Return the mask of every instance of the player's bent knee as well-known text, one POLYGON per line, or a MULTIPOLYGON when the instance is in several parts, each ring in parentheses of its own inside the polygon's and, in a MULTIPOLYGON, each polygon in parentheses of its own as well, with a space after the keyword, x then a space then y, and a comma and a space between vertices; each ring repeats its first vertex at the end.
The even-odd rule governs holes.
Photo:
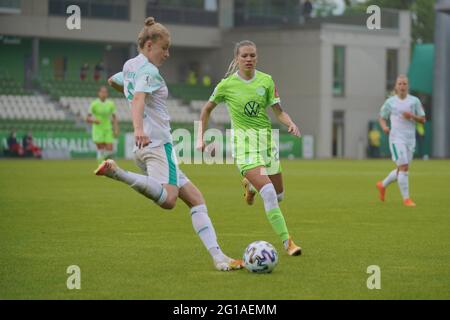
POLYGON ((176 204, 176 199, 167 199, 161 206, 161 208, 168 210, 170 210, 174 208, 175 208, 176 204))
POLYGON ((168 193, 168 195, 166 199, 163 204, 159 205, 161 206, 161 208, 169 210, 173 209, 176 205, 176 202, 178 197, 178 193, 168 193))

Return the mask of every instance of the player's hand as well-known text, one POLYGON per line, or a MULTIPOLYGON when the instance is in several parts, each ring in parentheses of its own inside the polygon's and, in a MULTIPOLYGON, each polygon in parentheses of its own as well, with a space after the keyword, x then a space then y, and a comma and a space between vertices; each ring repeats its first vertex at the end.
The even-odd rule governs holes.
POLYGON ((301 137, 301 134, 297 126, 293 123, 288 127, 288 132, 293 135, 299 137, 301 137))
POLYGON ((134 134, 135 138, 135 142, 136 146, 140 149, 146 146, 151 143, 151 142, 150 138, 146 135, 145 134, 143 130, 135 130, 134 134))
POLYGON ((100 124, 101 123, 100 120, 95 119, 95 120, 92 121, 96 124, 100 124))
POLYGON ((404 118, 408 120, 412 120, 414 119, 414 115, 410 112, 403 112, 402 114, 404 118))
POLYGON ((389 127, 383 127, 382 129, 385 134, 389 134, 390 131, 389 127))
POLYGON ((119 133, 120 130, 119 129, 115 129, 113 133, 114 133, 114 137, 117 138, 118 137, 120 132, 119 133))

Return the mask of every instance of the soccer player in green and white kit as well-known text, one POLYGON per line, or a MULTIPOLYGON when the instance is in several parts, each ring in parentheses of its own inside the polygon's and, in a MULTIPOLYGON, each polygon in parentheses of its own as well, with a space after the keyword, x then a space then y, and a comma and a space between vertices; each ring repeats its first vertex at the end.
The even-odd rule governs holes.
POLYGON ((236 44, 234 52, 234 58, 224 79, 218 84, 209 100, 202 109, 198 148, 205 150, 203 135, 212 111, 219 103, 223 102, 227 104, 231 118, 233 133, 233 155, 237 163, 240 172, 244 177, 243 181, 247 203, 251 205, 257 190, 264 202, 266 215, 274 230, 280 238, 287 253, 292 256, 301 254, 301 248, 294 243, 289 234, 284 217, 278 204, 283 198, 284 191, 283 187, 281 169, 276 144, 272 141, 271 122, 266 112, 267 107, 271 107, 279 121, 288 127, 288 131, 294 135, 300 137, 299 129, 286 112, 281 109, 279 97, 271 76, 260 71, 256 70, 257 56, 256 44, 247 40, 236 44))
POLYGON ((86 121, 90 124, 92 124, 92 138, 97 147, 97 161, 100 163, 106 159, 111 157, 113 153, 113 147, 114 137, 117 137, 119 132, 116 114, 116 107, 113 101, 107 99, 108 95, 108 90, 105 86, 101 86, 98 92, 98 99, 92 101, 86 121))
POLYGON ((159 68, 169 57, 169 49, 171 41, 169 30, 160 23, 156 23, 153 17, 145 19, 145 24, 138 37, 139 55, 129 60, 124 64, 123 72, 115 75, 108 80, 109 84, 116 90, 123 92, 129 103, 133 120, 135 143, 134 152, 135 162, 145 174, 139 174, 123 170, 112 160, 106 160, 96 169, 95 174, 123 182, 151 200, 164 209, 173 209, 178 198, 182 199, 189 208, 193 228, 208 251, 213 260, 214 267, 220 271, 227 271, 241 269, 244 261, 231 258, 224 254, 219 245, 214 227, 210 218, 204 197, 198 189, 179 168, 173 146, 170 123, 170 118, 167 107, 168 89, 165 81, 159 72, 159 68))
POLYGON ((416 122, 424 124, 426 120, 424 111, 420 100, 416 97, 408 94, 408 77, 401 75, 396 79, 395 90, 396 95, 387 99, 381 108, 379 122, 384 132, 389 135, 389 143, 392 159, 396 164, 397 168, 391 171, 386 178, 382 181, 377 182, 376 187, 378 188, 380 200, 384 202, 386 187, 393 182, 397 181, 403 200, 404 206, 415 207, 416 205, 409 196, 409 181, 408 177, 409 165, 412 160, 416 143, 415 138, 416 122), (391 125, 391 129, 387 126, 386 119, 390 119, 391 125))

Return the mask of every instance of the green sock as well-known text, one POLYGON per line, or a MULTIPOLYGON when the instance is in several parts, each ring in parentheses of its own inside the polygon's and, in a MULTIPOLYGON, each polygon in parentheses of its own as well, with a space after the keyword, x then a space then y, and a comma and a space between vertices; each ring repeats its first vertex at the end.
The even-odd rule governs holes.
POLYGON ((266 213, 267 217, 275 232, 280 238, 283 242, 289 239, 289 234, 284 217, 280 209, 281 208, 274 208, 267 212, 266 213))

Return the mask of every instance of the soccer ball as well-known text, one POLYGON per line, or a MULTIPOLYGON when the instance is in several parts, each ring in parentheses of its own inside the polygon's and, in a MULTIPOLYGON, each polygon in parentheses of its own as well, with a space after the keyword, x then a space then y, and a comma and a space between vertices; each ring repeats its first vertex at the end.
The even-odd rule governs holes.
POLYGON ((273 271, 278 262, 278 254, 276 250, 273 245, 265 241, 255 241, 247 246, 245 250, 243 258, 245 267, 248 271, 256 273, 269 273, 273 271))

